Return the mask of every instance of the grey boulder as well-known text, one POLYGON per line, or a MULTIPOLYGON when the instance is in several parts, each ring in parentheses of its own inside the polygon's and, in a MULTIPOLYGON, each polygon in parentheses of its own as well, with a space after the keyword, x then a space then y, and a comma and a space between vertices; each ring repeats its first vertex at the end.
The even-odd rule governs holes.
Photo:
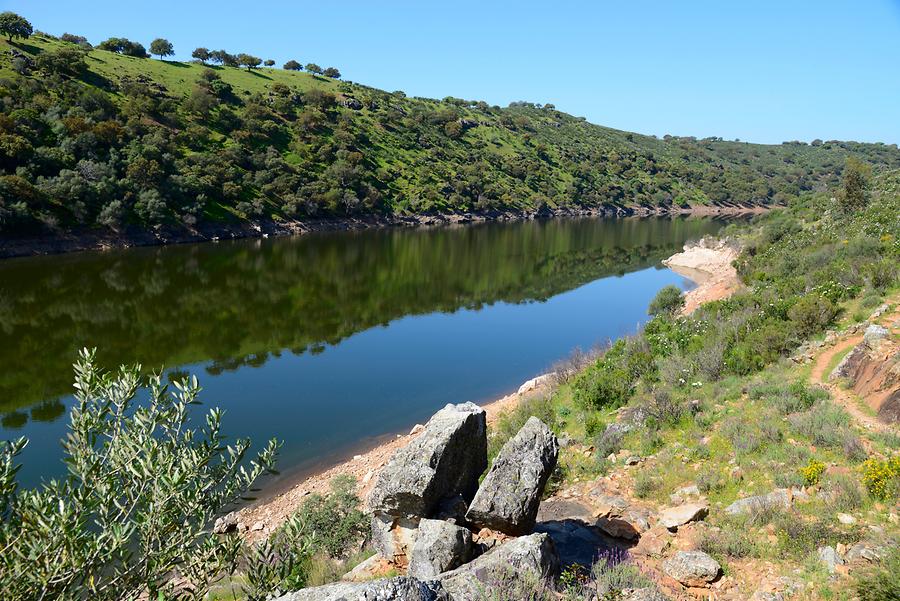
POLYGON ((511 535, 520 535, 531 531, 534 526, 543 490, 557 463, 559 448, 558 440, 548 427, 536 417, 531 417, 514 437, 504 445, 478 490, 466 514, 467 521, 475 526, 488 528, 511 535))
POLYGON ((468 529, 440 520, 422 519, 419 524, 409 561, 407 574, 412 577, 423 580, 433 579, 442 573, 457 567, 467 562, 472 554, 472 538, 471 533, 468 529))
POLYGON ((342 582, 304 589, 278 597, 275 601, 446 601, 447 597, 438 583, 430 582, 424 582, 408 577, 396 577, 360 583, 350 583, 342 582))
POLYGON ((704 586, 717 578, 722 567, 709 555, 701 551, 679 551, 672 557, 662 562, 662 569, 666 574, 679 582, 688 586, 704 586))
POLYGON ((529 578, 555 577, 559 570, 559 562, 553 542, 547 534, 533 534, 511 540, 495 548, 472 561, 456 569, 440 575, 437 579, 452 601, 470 601, 484 598, 485 592, 498 591, 505 595, 500 597, 488 596, 487 598, 514 599, 506 588, 518 581, 529 578))
POLYGON ((419 436, 395 453, 381 471, 369 498, 369 505, 372 510, 398 516, 428 517, 442 500, 459 494, 468 500, 476 491, 479 477, 487 467, 486 419, 484 410, 471 402, 457 405, 447 405, 431 418, 419 436))

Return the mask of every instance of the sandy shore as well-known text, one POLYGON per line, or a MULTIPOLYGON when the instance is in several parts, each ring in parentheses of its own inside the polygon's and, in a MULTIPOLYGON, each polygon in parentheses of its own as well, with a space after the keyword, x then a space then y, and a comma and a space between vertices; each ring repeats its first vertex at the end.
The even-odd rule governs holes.
MULTIPOLYGON (((237 512, 239 528, 251 540, 263 538, 284 521, 302 502, 304 498, 313 493, 327 493, 332 479, 339 475, 350 475, 358 482, 360 499, 365 500, 374 484, 375 475, 397 449, 404 447, 417 435, 420 429, 418 425, 407 434, 400 434, 365 451, 289 486, 286 490, 245 507, 237 512)), ((685 246, 684 251, 662 261, 667 267, 695 282, 698 286, 686 294, 685 314, 690 313, 703 303, 727 297, 739 289, 740 283, 732 263, 738 253, 737 249, 716 240, 703 240, 685 246)), ((484 405, 489 425, 503 412, 514 406, 524 397, 549 391, 550 377, 540 376, 523 384, 517 392, 484 405)))
POLYGON ((699 242, 685 245, 684 250, 663 261, 664 265, 695 282, 697 286, 685 294, 685 305, 682 313, 687 316, 704 303, 728 297, 738 290, 742 284, 732 263, 739 255, 739 250, 726 242, 714 239, 704 239, 699 242))

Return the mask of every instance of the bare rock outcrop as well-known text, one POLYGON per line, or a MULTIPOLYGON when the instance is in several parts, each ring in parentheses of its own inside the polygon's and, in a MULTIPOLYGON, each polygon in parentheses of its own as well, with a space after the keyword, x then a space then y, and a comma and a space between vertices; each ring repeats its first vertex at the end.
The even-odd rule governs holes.
POLYGON ((486 414, 483 409, 472 403, 447 405, 431 418, 420 435, 408 445, 398 450, 381 471, 368 501, 372 510, 396 516, 428 517, 444 498, 460 495, 469 500, 476 491, 479 477, 487 466, 486 414))
POLYGON ((472 524, 512 535, 520 535, 530 532, 534 527, 542 492, 557 462, 559 450, 558 440, 549 428, 537 418, 532 416, 514 437, 504 445, 478 490, 466 514, 466 519, 472 524))

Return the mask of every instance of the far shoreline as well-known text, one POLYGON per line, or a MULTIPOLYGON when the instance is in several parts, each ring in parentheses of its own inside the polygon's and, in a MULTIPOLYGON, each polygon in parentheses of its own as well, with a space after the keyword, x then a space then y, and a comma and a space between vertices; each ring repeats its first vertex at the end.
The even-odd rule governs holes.
POLYGON ((243 239, 293 236, 316 232, 343 231, 394 228, 425 228, 493 222, 503 222, 588 217, 629 218, 693 216, 737 216, 759 214, 777 208, 777 205, 735 205, 660 206, 656 207, 603 205, 595 208, 550 210, 529 212, 505 211, 419 215, 372 215, 344 218, 301 220, 285 222, 270 220, 244 224, 207 223, 193 231, 168 227, 152 231, 128 230, 117 233, 86 229, 68 233, 29 237, 0 237, 0 259, 122 249, 243 239))

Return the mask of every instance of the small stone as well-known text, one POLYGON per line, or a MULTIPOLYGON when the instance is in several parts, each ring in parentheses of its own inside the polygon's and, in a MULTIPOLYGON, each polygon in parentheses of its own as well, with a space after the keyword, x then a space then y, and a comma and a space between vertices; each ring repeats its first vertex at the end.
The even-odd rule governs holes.
POLYGON ((833 547, 828 546, 818 548, 817 552, 820 562, 825 566, 829 573, 833 573, 836 571, 836 567, 840 565, 844 565, 844 560, 833 547))
POLYGON ((624 462, 625 465, 630 466, 636 465, 640 463, 641 462, 641 458, 635 455, 631 455, 626 458, 624 462))
POLYGON ((856 523, 856 519, 851 515, 844 513, 838 513, 837 515, 838 521, 842 524, 847 525, 851 525, 856 523))
POLYGON ((704 503, 692 503, 666 509, 661 512, 658 517, 659 522, 665 527, 672 530, 690 522, 703 519, 708 513, 708 506, 704 503))
POLYGON ((238 529, 238 516, 236 512, 231 512, 218 518, 214 522, 213 532, 216 534, 222 534, 234 532, 238 529))
POLYGON ((266 524, 262 521, 256 521, 250 528, 250 532, 255 532, 264 530, 266 524))
POLYGON ((850 562, 862 560, 869 562, 877 562, 882 559, 883 553, 882 549, 864 542, 860 542, 851 546, 846 555, 846 561, 850 562))
POLYGON ((712 557, 701 551, 679 551, 672 557, 663 561, 661 567, 666 574, 684 585, 700 587, 705 586, 717 578, 721 570, 721 566, 712 557))

